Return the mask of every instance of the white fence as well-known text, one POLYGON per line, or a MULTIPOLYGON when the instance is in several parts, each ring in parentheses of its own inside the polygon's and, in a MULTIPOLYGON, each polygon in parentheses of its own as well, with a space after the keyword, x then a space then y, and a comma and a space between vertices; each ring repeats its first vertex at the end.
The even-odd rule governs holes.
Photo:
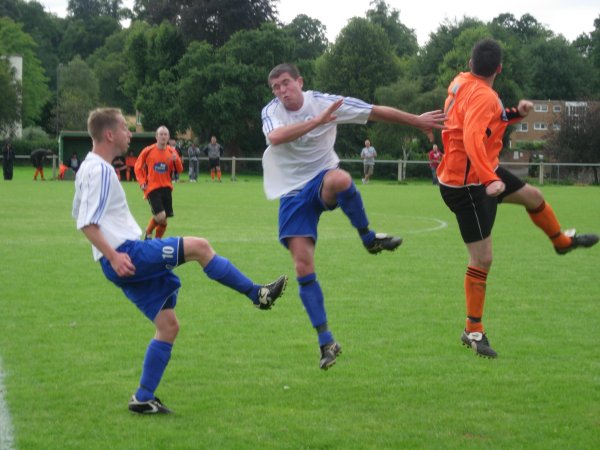
MULTIPOLYGON (((592 164, 560 163, 534 162, 510 162, 506 161, 499 164, 507 168, 520 177, 535 181, 541 185, 548 183, 568 183, 597 184, 596 174, 600 174, 600 163, 592 164)), ((377 160, 375 174, 373 179, 384 179, 402 181, 409 179, 428 179, 430 176, 429 161, 399 160, 377 160)), ((262 174, 261 158, 253 157, 244 158, 228 157, 221 157, 222 167, 224 176, 229 173, 232 181, 236 180, 239 175, 246 174, 262 174)), ((340 165, 358 178, 362 174, 363 164, 362 160, 356 159, 342 159, 340 165)), ((57 156, 52 156, 52 178, 58 178, 59 165, 57 156)), ((25 155, 17 155, 17 159, 30 159, 25 155)), ((208 158, 201 157, 200 162, 208 162, 208 158)), ((184 156, 184 163, 187 171, 187 158, 184 156)))

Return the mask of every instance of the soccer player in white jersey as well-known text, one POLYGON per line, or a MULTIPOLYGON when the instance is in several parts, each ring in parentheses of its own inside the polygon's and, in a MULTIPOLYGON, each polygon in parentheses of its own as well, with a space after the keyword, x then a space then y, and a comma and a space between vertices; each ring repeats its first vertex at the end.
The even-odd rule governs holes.
POLYGON ((72 216, 76 219, 77 225, 91 243, 94 260, 99 261, 106 278, 122 289, 125 294, 155 326, 156 332, 146 351, 139 387, 129 402, 129 411, 142 414, 164 414, 172 412, 154 395, 170 358, 172 347, 179 330, 179 325, 174 311, 181 282, 172 270, 179 265, 191 261, 198 262, 208 277, 245 295, 260 309, 270 309, 276 299, 282 295, 287 282, 286 275, 267 285, 257 285, 240 272, 229 260, 216 254, 207 240, 199 237, 170 237, 166 239, 140 240, 141 229, 130 212, 124 191, 111 165, 113 159, 127 151, 131 136, 121 110, 112 108, 100 108, 91 112, 88 119, 88 130, 94 146, 81 165, 76 177, 72 216))
POLYGON ((268 199, 280 198, 279 219, 279 240, 290 252, 295 265, 300 297, 313 326, 316 330, 321 351, 320 368, 326 370, 335 363, 341 347, 335 340, 328 325, 323 296, 315 270, 314 255, 317 238, 317 226, 321 213, 340 207, 357 231, 368 252, 376 254, 384 250, 393 251, 401 244, 402 238, 376 233, 370 229, 361 197, 349 174, 338 167, 339 159, 334 149, 337 125, 345 123, 365 124, 368 120, 411 125, 424 131, 432 138, 432 128, 443 128, 444 114, 440 111, 428 112, 418 116, 389 107, 368 104, 358 99, 303 90, 303 80, 297 68, 291 64, 281 64, 272 69, 268 77, 269 86, 276 97, 262 109, 262 124, 268 146, 263 156, 264 188, 268 199))

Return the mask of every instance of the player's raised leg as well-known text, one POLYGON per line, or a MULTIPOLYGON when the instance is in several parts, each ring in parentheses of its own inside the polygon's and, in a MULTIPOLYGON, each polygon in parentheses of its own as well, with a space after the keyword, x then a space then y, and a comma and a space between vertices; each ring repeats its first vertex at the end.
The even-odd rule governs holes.
POLYGON ((577 248, 588 248, 594 246, 598 241, 600 237, 596 234, 579 234, 573 229, 563 231, 554 211, 550 204, 546 202, 540 190, 526 183, 522 188, 507 196, 504 200, 508 203, 513 203, 523 205, 526 209, 533 223, 545 233, 549 238, 558 254, 563 255, 577 248))
POLYGON ((282 275, 276 280, 270 283, 262 285, 256 284, 245 275, 226 258, 216 254, 208 241, 204 238, 190 237, 184 237, 184 253, 185 261, 197 261, 203 268, 206 275, 210 278, 247 296, 257 308, 265 310, 270 309, 278 298, 283 295, 287 282, 287 275, 282 275))
POLYGON ((356 228, 365 247, 369 253, 376 254, 384 250, 389 251, 394 251, 402 242, 402 238, 392 236, 382 233, 376 233, 369 228, 369 223, 361 196, 349 174, 341 169, 336 169, 328 172, 323 179, 323 185, 321 193, 322 198, 325 204, 332 206, 338 204, 345 215, 349 218, 352 225, 356 228))

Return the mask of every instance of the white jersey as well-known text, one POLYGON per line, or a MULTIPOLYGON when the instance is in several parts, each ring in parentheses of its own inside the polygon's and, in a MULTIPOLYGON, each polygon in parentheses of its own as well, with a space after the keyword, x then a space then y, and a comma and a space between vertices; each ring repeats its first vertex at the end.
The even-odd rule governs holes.
MULTIPOLYGON (((336 168, 339 163, 339 158, 334 149, 337 131, 337 124, 344 123, 366 124, 373 106, 353 97, 344 97, 344 102, 334 113, 337 117, 335 121, 319 126, 294 141, 278 145, 272 145, 267 138, 268 147, 264 153, 262 161, 265 193, 268 199, 276 199, 294 190, 300 189, 323 170, 336 168)), ((288 111, 280 101, 276 98, 263 108, 262 113, 263 132, 266 136, 277 128, 312 119, 320 114, 335 101, 343 97, 312 91, 305 91, 303 106, 297 111, 288 111)))
POLYGON ((372 146, 368 147, 364 147, 361 152, 361 158, 363 159, 364 165, 375 165, 375 157, 377 157, 377 153, 375 148, 372 146))
MULTIPOLYGON (((93 224, 97 225, 111 247, 116 249, 127 240, 139 240, 142 231, 130 212, 123 189, 112 166, 97 154, 89 152, 77 173, 75 181, 75 194, 73 202, 72 216, 76 221, 77 230, 81 230, 85 226, 93 224)), ((92 246, 94 260, 98 261, 103 255, 96 247, 92 246)))

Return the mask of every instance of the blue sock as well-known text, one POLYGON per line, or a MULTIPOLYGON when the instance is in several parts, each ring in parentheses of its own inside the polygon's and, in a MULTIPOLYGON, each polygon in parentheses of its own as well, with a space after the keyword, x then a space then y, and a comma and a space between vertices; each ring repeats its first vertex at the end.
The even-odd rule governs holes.
POLYGON ((216 254, 204 269, 204 271, 208 277, 247 296, 249 298, 256 304, 258 300, 258 293, 260 286, 255 284, 235 267, 229 260, 216 254))
POLYGON ((369 245, 375 238, 375 232, 368 229, 369 224, 361 196, 353 181, 351 185, 348 189, 337 194, 336 199, 340 207, 344 213, 350 220, 351 224, 357 229, 364 245, 369 245))
POLYGON ((154 393, 160 382, 171 356, 173 344, 166 342, 152 339, 147 349, 143 365, 142 375, 140 381, 140 386, 135 394, 138 401, 147 401, 155 398, 154 393))
POLYGON ((302 277, 298 277, 297 280, 299 284, 299 294, 313 327, 318 330, 319 345, 324 345, 334 340, 332 334, 327 327, 327 317, 324 305, 324 299, 322 291, 316 277, 316 272, 302 277))

